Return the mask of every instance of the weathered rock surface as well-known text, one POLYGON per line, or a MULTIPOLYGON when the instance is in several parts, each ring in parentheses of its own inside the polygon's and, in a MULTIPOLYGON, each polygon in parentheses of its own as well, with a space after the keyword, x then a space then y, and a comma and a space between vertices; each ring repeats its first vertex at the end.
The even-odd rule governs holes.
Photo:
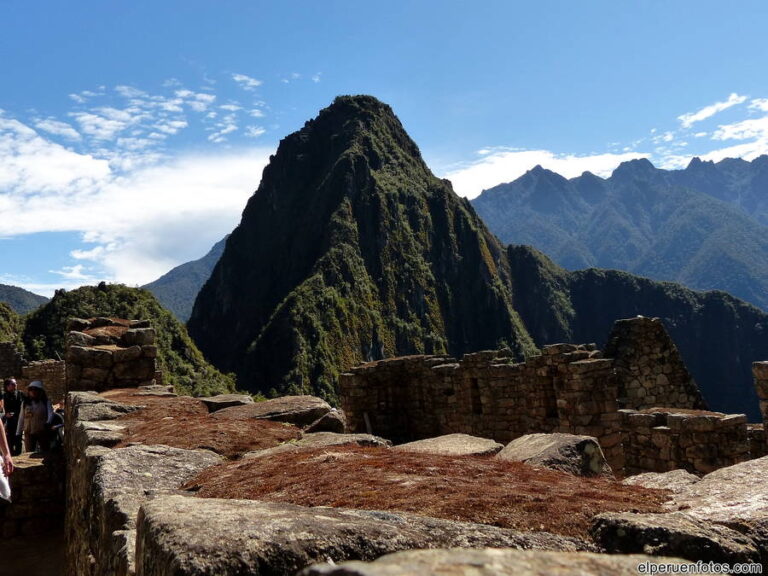
POLYGON ((674 494, 682 491, 687 487, 700 481, 701 478, 683 469, 678 469, 668 472, 660 473, 652 472, 631 476, 623 480, 622 483, 628 485, 640 486, 655 489, 663 489, 668 490, 674 494))
POLYGON ((706 475, 700 481, 681 490, 668 506, 672 509, 678 509, 693 517, 705 521, 725 525, 745 534, 753 540, 760 551, 764 566, 768 565, 768 491, 765 480, 768 475, 768 457, 763 457, 721 469, 706 475))
POLYGON ((68 544, 74 565, 82 567, 76 573, 80 574, 83 566, 89 566, 87 574, 95 576, 121 575, 133 573, 136 518, 141 504, 149 498, 157 495, 176 491, 181 484, 197 475, 203 469, 221 462, 221 457, 209 451, 197 450, 184 450, 163 446, 134 446, 118 449, 109 449, 97 446, 85 448, 86 464, 78 475, 70 480, 71 501, 67 504, 76 508, 71 512, 79 519, 69 527, 77 533, 69 535, 70 540, 68 544))
POLYGON ((552 434, 531 434, 523 436, 509 443, 496 457, 502 460, 517 461, 536 466, 540 466, 582 476, 612 476, 612 472, 596 439, 589 436, 581 436, 566 434, 556 433, 552 434))
POLYGON ((138 410, 139 408, 135 406, 126 405, 104 399, 93 392, 71 392, 70 409, 73 411, 72 416, 72 421, 95 421, 116 419, 125 414, 138 410))
POLYGON ((610 553, 632 554, 641 553, 657 556, 673 556, 695 561, 725 563, 744 563, 760 561, 760 554, 753 540, 747 536, 727 527, 700 520, 683 513, 656 514, 607 513, 596 516, 590 532, 596 543, 610 553))
POLYGON ((248 405, 254 403, 253 399, 250 395, 244 394, 222 394, 214 396, 198 398, 206 405, 210 413, 212 413, 222 409, 238 406, 248 405))
POLYGON ((135 395, 140 396, 174 397, 178 395, 174 391, 173 386, 165 385, 152 384, 150 385, 139 386, 135 395))
POLYGON ((617 576, 638 576, 638 565, 645 563, 680 563, 680 560, 655 558, 640 555, 614 556, 582 552, 546 552, 502 549, 456 550, 435 549, 400 552, 384 556, 370 563, 355 561, 345 562, 339 565, 321 564, 308 567, 296 576, 515 576, 581 576, 586 575, 617 576))
POLYGON ((243 457, 245 459, 267 457, 282 453, 322 447, 343 446, 347 445, 368 446, 391 446, 391 442, 373 435, 365 434, 342 434, 330 432, 318 432, 316 433, 305 433, 301 439, 295 442, 288 442, 275 447, 246 453, 243 457))
POLYGON ((331 406, 322 399, 312 396, 306 395, 302 396, 286 396, 265 401, 222 409, 213 414, 213 418, 230 419, 247 419, 251 418, 272 420, 290 423, 300 427, 306 426, 311 424, 331 410, 331 406))
POLYGON ((399 445, 393 448, 395 450, 409 452, 425 453, 458 456, 464 456, 473 455, 478 456, 498 454, 505 446, 493 440, 464 434, 455 433, 399 445))
POLYGON ((331 409, 331 411, 320 417, 306 428, 305 431, 310 433, 321 432, 331 432, 343 434, 346 430, 346 418, 343 411, 336 409, 331 409))
POLYGON ((163 496, 147 501, 140 511, 137 528, 137 571, 144 576, 156 576, 262 574, 293 574, 302 568, 319 561, 372 560, 382 555, 401 550, 437 547, 497 547, 577 551, 591 548, 585 542, 544 533, 522 533, 484 525, 454 522, 405 514, 325 508, 308 508, 282 503, 204 499, 197 499, 179 496, 163 496))

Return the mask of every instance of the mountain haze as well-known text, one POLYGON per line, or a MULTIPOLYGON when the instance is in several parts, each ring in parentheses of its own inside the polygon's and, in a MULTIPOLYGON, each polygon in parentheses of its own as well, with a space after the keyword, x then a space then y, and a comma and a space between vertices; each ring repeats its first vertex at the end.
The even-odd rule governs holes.
POLYGON ((151 292, 163 306, 174 314, 178 320, 185 323, 189 319, 195 299, 201 288, 210 276, 212 271, 224 250, 227 236, 214 245, 205 256, 197 260, 181 264, 156 280, 142 287, 151 292))
MULTIPOLYGON (((272 394, 313 392, 334 400, 337 374, 359 363, 395 355, 446 352, 453 355, 506 345, 519 360, 543 344, 565 341, 604 343, 614 319, 639 315, 663 317, 712 408, 758 414, 749 372, 752 361, 768 358, 768 315, 719 291, 700 295, 678 285, 655 282, 623 273, 592 270, 569 273, 535 250, 519 246, 503 247, 482 223, 469 202, 456 196, 448 182, 437 178, 426 167, 417 148, 389 107, 369 96, 340 97, 301 130, 285 138, 264 172, 260 187, 250 199, 211 276, 199 294, 187 327, 203 352, 220 370, 236 372, 240 387, 272 394)), ((587 175, 576 183, 583 189, 579 204, 597 204, 608 192, 602 179, 587 175)), ((540 177, 556 181, 547 191, 554 198, 566 188, 548 172, 540 177)), ((619 234, 618 227, 605 233, 619 234)))
POLYGON ((0 302, 6 303, 12 310, 18 314, 25 314, 40 307, 49 301, 49 299, 26 290, 15 286, 0 284, 0 302))
POLYGON ((700 290, 721 289, 768 311, 768 170, 768 155, 750 162, 728 159, 715 164, 694 159, 686 170, 670 171, 657 169, 646 159, 622 163, 607 180, 588 173, 570 180, 538 166, 513 182, 490 188, 473 201, 473 205, 492 231, 505 243, 532 245, 546 253, 559 264, 570 270, 592 267, 620 269, 659 280, 675 281, 700 290))

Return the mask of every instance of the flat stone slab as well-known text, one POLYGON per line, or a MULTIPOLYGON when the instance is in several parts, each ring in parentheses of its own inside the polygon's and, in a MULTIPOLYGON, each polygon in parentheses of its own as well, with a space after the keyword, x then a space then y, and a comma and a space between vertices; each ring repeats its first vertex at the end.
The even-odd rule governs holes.
POLYGON ((596 543, 608 552, 622 554, 643 553, 652 555, 680 557, 694 562, 698 561, 735 564, 760 562, 760 553, 754 541, 747 536, 727 527, 696 519, 686 514, 679 513, 659 514, 610 513, 598 515, 594 518, 591 533, 596 543))
POLYGON ((551 434, 529 434, 512 441, 501 451, 495 457, 502 460, 523 462, 529 465, 539 466, 581 476, 600 476, 613 477, 612 471, 596 439, 592 437, 557 433, 551 434))
POLYGON ((657 564, 662 562, 676 564, 683 563, 678 559, 664 559, 641 555, 616 556, 583 552, 553 552, 498 549, 462 550, 433 549, 399 552, 384 556, 370 563, 355 561, 345 562, 338 565, 322 564, 309 567, 296 576, 539 576, 582 576, 586 575, 615 576, 638 576, 638 566, 644 563, 657 564))
POLYGON ((300 427, 308 426, 332 410, 331 406, 320 398, 304 395, 306 396, 287 396, 250 404, 221 409, 212 414, 213 418, 240 420, 253 418, 270 420, 290 423, 300 427))
POLYGON ((253 501, 191 498, 173 495, 154 498, 142 505, 137 526, 137 572, 146 576, 157 576, 271 574, 292 574, 309 565, 319 562, 353 560, 371 560, 392 552, 409 549, 444 547, 492 547, 569 550, 573 551, 591 549, 591 545, 579 540, 545 533, 522 533, 485 525, 447 521, 407 514, 327 508, 307 508, 290 504, 253 501))
POLYGON ((468 456, 473 455, 478 456, 493 455, 501 451, 505 446, 493 440, 469 435, 456 433, 412 442, 396 446, 392 449, 399 451, 457 456, 468 456))
POLYGON ((681 492, 687 487, 700 481, 702 478, 682 469, 675 470, 661 473, 651 472, 635 475, 624 479, 622 483, 626 485, 640 486, 647 488, 668 490, 674 494, 681 492))
POLYGON ((236 406, 241 406, 255 403, 250 395, 244 394, 221 394, 216 396, 206 397, 200 397, 199 400, 205 404, 210 413, 223 409, 236 406))
POLYGON ((128 413, 136 411, 139 407, 122 404, 105 399, 94 392, 69 392, 73 399, 69 404, 74 413, 71 415, 72 421, 94 421, 111 420, 116 419, 128 413))
POLYGON ((676 494, 669 508, 684 510, 686 514, 702 519, 725 524, 736 524, 754 522, 768 522, 768 488, 765 483, 768 476, 768 456, 719 469, 704 476, 699 482, 689 485, 676 494))
POLYGON ((322 447, 334 447, 350 445, 376 447, 391 447, 391 441, 372 435, 366 434, 342 434, 330 432, 304 433, 302 438, 294 442, 288 442, 272 448, 249 452, 243 455, 243 459, 260 458, 267 457, 286 452, 293 452, 322 447))

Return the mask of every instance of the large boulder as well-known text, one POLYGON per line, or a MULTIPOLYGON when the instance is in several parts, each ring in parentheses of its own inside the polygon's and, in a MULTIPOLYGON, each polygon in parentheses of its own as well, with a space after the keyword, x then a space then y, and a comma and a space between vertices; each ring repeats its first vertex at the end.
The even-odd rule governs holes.
MULTIPOLYGON (((655 558, 639 555, 615 556, 582 552, 552 552, 500 549, 462 550, 433 549, 399 552, 384 556, 372 562, 351 561, 336 565, 328 563, 311 566, 300 572, 297 576, 512 576, 581 576, 585 575, 638 576, 638 566, 663 563, 680 564, 681 560, 655 558)), ((658 569, 652 572, 649 568, 648 573, 659 573, 658 569)))
POLYGON ((495 457, 502 460, 523 462, 530 465, 544 467, 582 476, 600 476, 613 477, 612 471, 606 460, 601 448, 596 439, 592 437, 558 433, 552 434, 529 434, 512 441, 501 451, 495 457))
POLYGON ((686 514, 678 512, 666 514, 607 513, 596 516, 591 529, 591 533, 596 543, 608 552, 624 554, 642 553, 657 556, 674 556, 694 561, 724 563, 754 563, 760 561, 760 552, 752 539, 730 528, 696 519, 686 514))
POLYGON ((345 415, 343 411, 333 408, 333 409, 319 418, 314 422, 305 428, 305 431, 309 433, 326 432, 330 432, 342 434, 346 432, 347 426, 345 415))
POLYGON ((372 435, 366 434, 342 434, 330 432, 319 432, 315 433, 304 433, 300 440, 283 443, 276 447, 249 452, 243 455, 243 459, 260 458, 267 457, 286 452, 295 452, 303 450, 325 447, 353 446, 374 447, 391 447, 391 441, 372 435))
POLYGON ((252 418, 286 422, 302 427, 308 426, 332 410, 331 406, 323 400, 313 396, 304 395, 302 396, 287 396, 250 404, 221 409, 211 415, 215 418, 222 419, 240 420, 252 418))
POLYGON ((216 396, 204 397, 200 397, 199 399, 208 409, 210 413, 231 407, 249 405, 254 403, 253 398, 247 394, 221 394, 216 396))
POLYGON ((137 572, 146 576, 273 574, 291 574, 311 564, 324 561, 369 560, 400 550, 441 547, 497 547, 526 549, 575 551, 589 549, 591 545, 579 540, 546 533, 523 533, 491 526, 442 520, 408 514, 323 508, 309 508, 283 503, 189 498, 173 495, 154 498, 142 506, 137 525, 137 572))
POLYGON ((469 435, 456 433, 416 441, 396 446, 392 449, 399 451, 457 456, 464 456, 473 455, 478 456, 493 455, 504 449, 503 445, 493 440, 469 435))

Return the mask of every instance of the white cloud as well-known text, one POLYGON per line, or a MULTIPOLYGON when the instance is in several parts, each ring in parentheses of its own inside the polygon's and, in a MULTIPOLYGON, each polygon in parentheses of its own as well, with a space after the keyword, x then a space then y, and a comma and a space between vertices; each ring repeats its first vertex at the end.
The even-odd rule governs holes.
POLYGON ((258 87, 262 85, 262 81, 256 79, 246 75, 236 73, 232 75, 232 79, 243 89, 247 91, 254 91, 258 87))
POLYGON ((476 162, 448 171, 445 175, 452 183, 455 191, 460 195, 471 199, 477 196, 483 190, 505 182, 513 181, 536 165, 552 170, 568 178, 575 177, 587 170, 605 178, 622 162, 639 157, 648 157, 649 154, 631 152, 620 154, 569 155, 565 154, 556 154, 550 151, 540 150, 484 149, 482 157, 476 162))
POLYGON ((768 137, 768 116, 755 119, 749 119, 726 125, 720 125, 711 138, 715 140, 741 140, 765 138, 768 137))
POLYGON ((311 78, 314 83, 318 83, 321 81, 321 77, 322 73, 319 72, 315 74, 311 78))
POLYGON ((68 123, 59 121, 53 118, 37 120, 34 125, 37 129, 42 130, 56 136, 60 136, 70 140, 81 140, 81 135, 68 123))
POLYGON ((722 111, 742 103, 746 101, 747 97, 739 95, 736 93, 731 93, 726 101, 714 103, 695 112, 684 114, 678 117, 683 128, 689 128, 695 123, 709 118, 722 111))
POLYGON ((768 112, 768 99, 755 99, 751 101, 749 107, 750 109, 762 111, 764 112, 768 112))
POLYGON ((264 113, 262 110, 258 109, 253 109, 249 111, 249 115, 252 117, 256 118, 260 118, 264 117, 264 113))
POLYGON ((254 138, 258 137, 266 133, 266 131, 263 127, 255 126, 248 126, 245 131, 245 135, 249 137, 254 138))
POLYGON ((97 278, 89 274, 84 273, 85 266, 81 264, 78 264, 73 266, 65 266, 58 270, 50 270, 49 272, 60 276, 67 280, 82 283, 87 283, 96 281, 97 278))

